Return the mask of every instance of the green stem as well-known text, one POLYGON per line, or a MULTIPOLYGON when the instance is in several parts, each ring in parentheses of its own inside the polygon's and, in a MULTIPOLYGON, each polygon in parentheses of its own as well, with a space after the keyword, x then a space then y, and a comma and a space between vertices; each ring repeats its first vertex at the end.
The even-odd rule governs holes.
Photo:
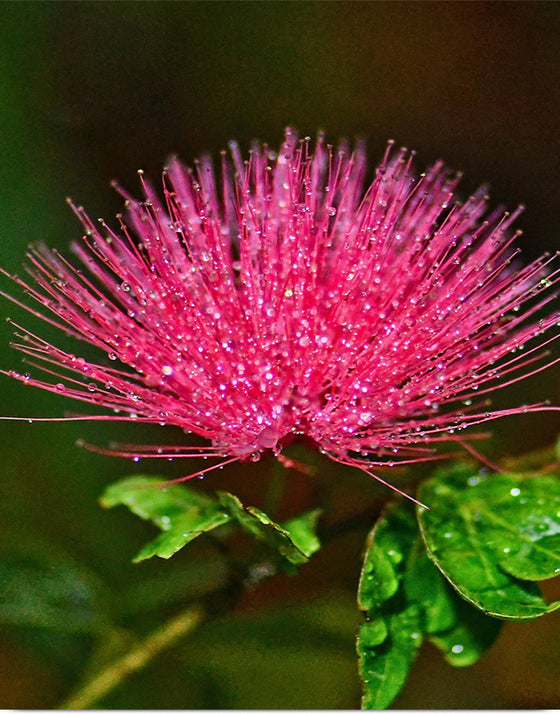
POLYGON ((276 460, 275 460, 272 466, 272 471, 269 483, 269 485, 263 510, 268 514, 273 516, 281 502, 286 482, 286 467, 276 460))
POLYGON ((64 702, 57 708, 62 709, 73 709, 77 710, 90 708, 123 682, 128 677, 144 668, 163 650, 171 647, 180 639, 194 630, 204 618, 205 614, 201 606, 193 606, 180 614, 170 619, 151 633, 124 656, 112 662, 101 670, 95 677, 84 684, 64 702))

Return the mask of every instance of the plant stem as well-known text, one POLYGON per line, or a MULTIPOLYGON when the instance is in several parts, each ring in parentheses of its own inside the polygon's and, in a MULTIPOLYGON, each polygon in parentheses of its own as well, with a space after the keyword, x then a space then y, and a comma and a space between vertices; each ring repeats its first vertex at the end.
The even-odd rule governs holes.
POLYGON ((112 662, 101 670, 94 678, 88 681, 57 708, 62 709, 83 709, 90 708, 123 682, 127 677, 148 665, 161 651, 172 646, 183 637, 195 629, 205 616, 204 611, 201 606, 196 605, 170 619, 141 641, 130 651, 120 658, 112 662))
POLYGON ((268 514, 274 516, 282 498, 286 482, 286 467, 276 460, 275 460, 272 466, 272 471, 269 483, 268 494, 267 492, 264 508, 263 510, 268 514))

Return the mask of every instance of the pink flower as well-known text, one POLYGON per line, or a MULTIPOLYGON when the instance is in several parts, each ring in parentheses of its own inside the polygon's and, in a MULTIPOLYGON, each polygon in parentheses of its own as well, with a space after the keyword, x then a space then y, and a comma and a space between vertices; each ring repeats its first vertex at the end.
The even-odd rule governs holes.
POLYGON ((82 241, 71 246, 85 273, 44 245, 33 246, 28 254, 34 287, 12 276, 39 304, 41 312, 25 308, 74 337, 105 352, 96 363, 61 349, 20 327, 15 347, 43 367, 44 379, 10 372, 11 376, 44 389, 114 410, 118 415, 97 417, 171 424, 211 440, 209 447, 115 447, 114 453, 130 456, 220 456, 228 461, 253 459, 270 450, 278 456, 288 441, 304 435, 334 460, 369 470, 373 465, 433 458, 431 443, 458 438, 452 432, 506 414, 547 407, 540 404, 489 413, 479 395, 539 370, 533 363, 547 354, 541 349, 555 338, 542 335, 559 321, 557 313, 537 320, 537 312, 555 296, 547 289, 558 280, 547 255, 525 267, 516 266, 510 226, 519 213, 489 213, 484 188, 461 204, 452 201, 457 179, 438 162, 418 178, 411 169, 411 153, 388 149, 371 185, 365 187, 366 162, 361 144, 352 155, 345 144, 335 151, 320 136, 314 150, 289 129, 278 154, 257 144, 244 162, 236 144, 231 144, 232 165, 223 153, 220 172, 215 173, 210 159, 204 156, 192 171, 173 159, 163 174, 163 199, 141 175, 145 199, 141 204, 118 189, 126 199, 127 216, 119 233, 93 223, 81 208, 73 207, 87 232, 82 241))

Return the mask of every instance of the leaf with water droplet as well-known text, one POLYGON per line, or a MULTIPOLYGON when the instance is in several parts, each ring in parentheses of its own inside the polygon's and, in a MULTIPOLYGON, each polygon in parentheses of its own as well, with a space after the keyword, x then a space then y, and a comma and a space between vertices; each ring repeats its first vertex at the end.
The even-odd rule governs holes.
POLYGON ((125 505, 135 514, 146 520, 150 520, 163 531, 159 537, 145 546, 134 558, 135 563, 155 555, 167 559, 193 539, 230 521, 230 515, 222 509, 216 499, 182 485, 174 485, 162 488, 167 482, 157 478, 145 476, 135 476, 116 482, 108 487, 100 500, 101 505, 108 508, 118 505, 125 505))
POLYGON ((388 509, 378 521, 368 537, 358 592, 358 606, 366 612, 367 620, 359 629, 357 647, 359 658, 359 669, 363 684, 362 706, 366 709, 378 709, 387 707, 402 689, 423 638, 421 609, 417 603, 409 599, 403 585, 410 554, 418 537, 418 530, 412 507, 407 502, 388 509))
POLYGON ((169 558, 188 543, 203 533, 210 531, 225 524, 230 520, 228 515, 217 508, 202 510, 198 506, 194 506, 182 514, 176 516, 170 521, 169 528, 158 536, 155 540, 149 543, 134 557, 133 562, 139 562, 155 555, 165 559, 169 558))
POLYGON ((363 707, 367 709, 387 707, 399 693, 404 685, 418 648, 424 639, 428 639, 441 650, 447 661, 454 666, 464 666, 474 663, 494 641, 502 623, 498 620, 487 616, 461 598, 439 571, 429 557, 420 535, 411 504, 404 503, 389 509, 378 521, 368 538, 358 596, 359 607, 366 612, 367 621, 361 626, 358 637, 359 666, 364 688, 363 707))
POLYGON ((251 506, 245 507, 238 498, 232 494, 225 492, 218 492, 219 501, 223 509, 229 513, 239 524, 244 530, 260 541, 265 543, 281 556, 281 561, 288 572, 293 572, 293 566, 299 566, 308 561, 310 555, 320 548, 320 544, 315 532, 315 527, 320 511, 311 511, 283 524, 277 524, 265 513, 259 509, 251 506))
MULTIPOLYGON (((457 667, 469 666, 477 662, 484 653, 496 640, 503 624, 501 620, 488 616, 464 600, 448 585, 450 601, 454 603, 455 615, 455 624, 446 630, 435 632, 429 636, 429 640, 441 651, 446 661, 451 665, 457 667)), ((441 577, 438 571, 437 576, 441 577)))
POLYGON ((462 464, 443 470, 422 484, 418 496, 432 510, 418 509, 419 522, 430 557, 449 581, 464 598, 488 614, 507 619, 533 619, 560 608, 560 602, 546 603, 534 581, 553 577, 560 572, 560 480, 554 476, 499 474, 472 479, 476 473, 472 466, 462 464))
POLYGON ((357 650, 359 658, 359 669, 363 684, 362 709, 382 709, 387 707, 402 689, 422 641, 420 609, 415 605, 410 605, 381 620, 363 623, 360 628, 357 643, 357 650), (381 639, 384 632, 387 634, 381 639))
POLYGON ((454 666, 467 666, 475 663, 495 640, 502 626, 502 622, 483 613, 462 598, 442 575, 428 556, 424 543, 419 538, 410 554, 407 570, 404 577, 404 583, 407 599, 418 603, 423 613, 423 626, 428 640, 441 650, 447 662, 454 666))
POLYGON ((358 604, 361 610, 366 611, 379 606, 393 596, 398 590, 407 554, 417 533, 417 527, 413 513, 408 509, 402 507, 389 509, 383 517, 379 519, 368 537, 358 591, 358 604))

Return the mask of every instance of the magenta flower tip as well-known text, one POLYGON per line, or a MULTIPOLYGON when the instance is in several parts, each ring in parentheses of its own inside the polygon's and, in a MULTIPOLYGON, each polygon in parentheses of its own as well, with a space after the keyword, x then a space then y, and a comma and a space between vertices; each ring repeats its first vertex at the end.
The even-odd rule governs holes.
POLYGON ((547 255, 526 266, 518 265, 510 227, 521 209, 510 213, 488 212, 484 187, 460 205, 453 197, 458 180, 439 161, 418 177, 413 171, 411 153, 390 143, 371 184, 367 185, 365 151, 360 143, 352 153, 344 143, 334 151, 320 133, 314 148, 289 127, 278 153, 256 143, 245 161, 236 143, 230 143, 231 160, 222 153, 218 172, 206 155, 190 170, 173 157, 164 171, 162 197, 139 171, 144 198, 140 203, 115 184, 127 207, 118 232, 89 218, 83 208, 68 200, 86 230, 82 241, 71 246, 83 270, 40 243, 29 250, 31 284, 11 276, 41 307, 25 308, 74 337, 102 349, 106 357, 94 362, 69 353, 20 327, 16 346, 49 376, 42 379, 11 372, 19 380, 115 411, 116 415, 96 418, 137 420, 171 424, 209 439, 209 447, 115 447, 114 453, 129 456, 221 456, 229 461, 255 459, 268 450, 277 455, 290 440, 305 436, 336 461, 368 470, 372 465, 433 459, 432 442, 458 439, 455 431, 507 414, 548 407, 541 405, 491 412, 481 395, 542 369, 534 364, 547 354, 542 348, 558 336, 542 336, 559 322, 558 314, 537 318, 537 313, 556 296, 550 289, 558 280, 558 271, 547 255))

